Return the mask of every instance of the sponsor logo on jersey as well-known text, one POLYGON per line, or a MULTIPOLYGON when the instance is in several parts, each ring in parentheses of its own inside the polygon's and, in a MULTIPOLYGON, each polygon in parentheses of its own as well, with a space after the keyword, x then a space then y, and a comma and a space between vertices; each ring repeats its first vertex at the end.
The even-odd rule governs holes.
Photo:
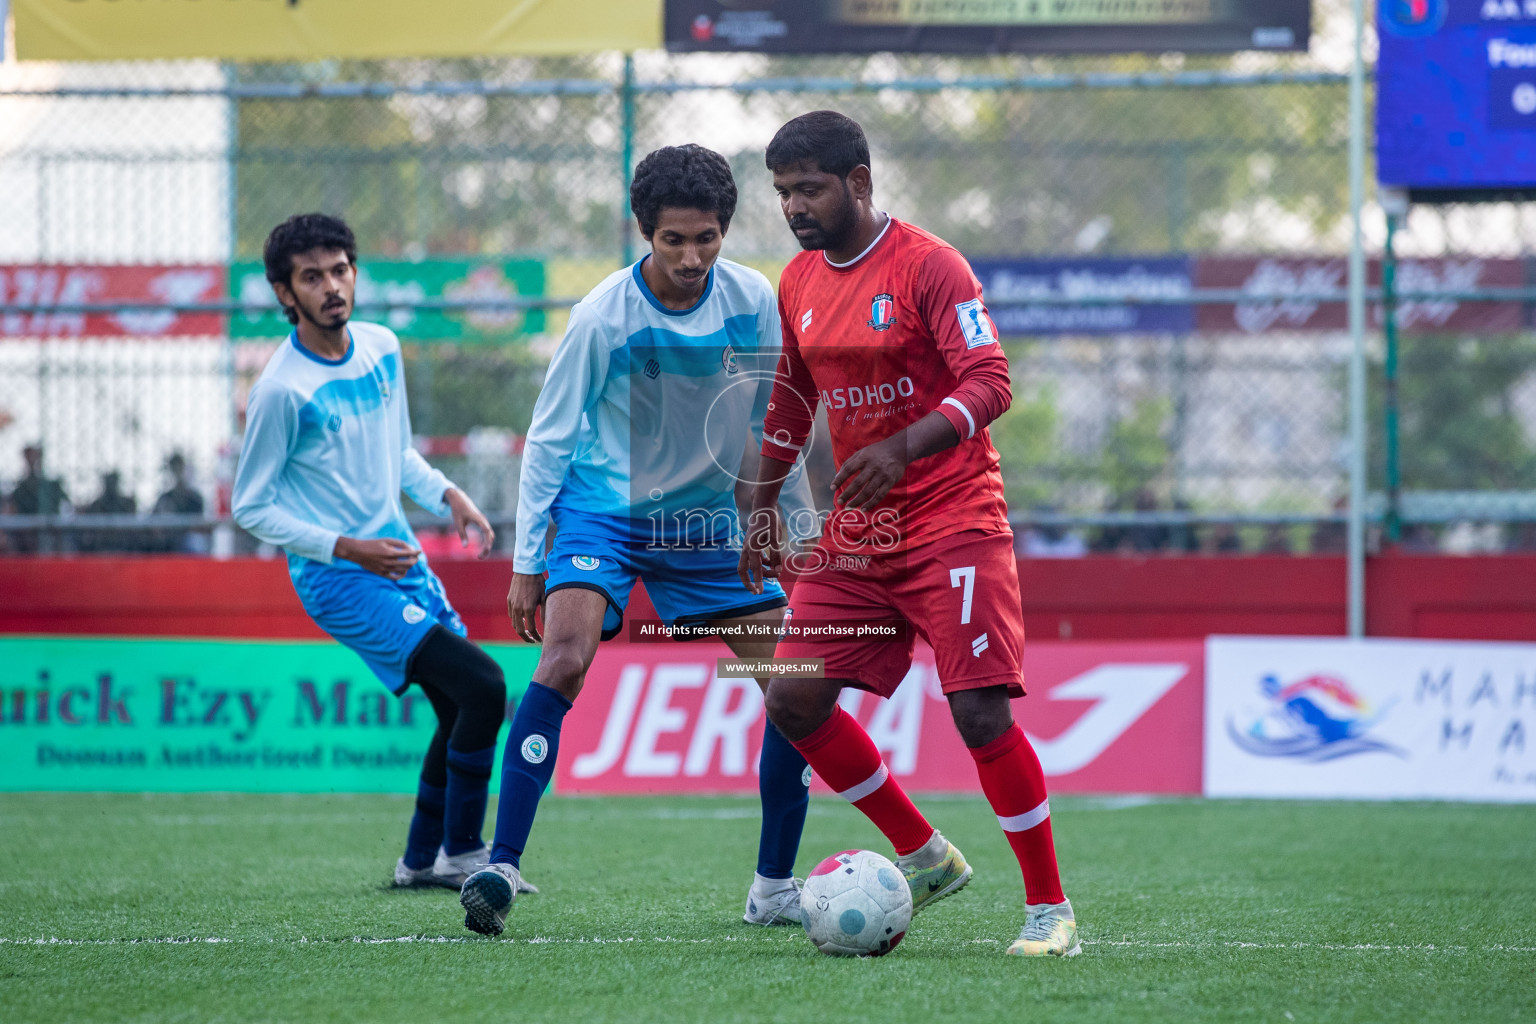
POLYGON ((327 428, 333 432, 339 433, 342 425, 342 420, 339 414, 332 413, 327 421, 327 428))
POLYGON ((722 365, 728 374, 734 374, 738 373, 740 368, 734 348, 728 343, 723 350, 721 359, 722 365))
POLYGON ((823 389, 821 393, 823 403, 830 409, 860 408, 866 406, 886 405, 895 403, 898 398, 910 398, 916 390, 912 377, 904 376, 893 382, 883 382, 876 384, 827 390, 823 389))
POLYGON ((600 566, 600 559, 592 556, 572 556, 571 561, 572 565, 579 570, 588 571, 594 571, 600 566))
POLYGON ((800 323, 802 332, 806 331, 811 327, 813 316, 813 310, 809 308, 803 312, 800 323))
POLYGON ((888 293, 883 293, 874 297, 871 302, 871 318, 866 324, 876 331, 886 331, 897 322, 894 312, 894 303, 893 296, 888 293))
POLYGON ((656 379, 661 371, 661 365, 656 359, 650 359, 645 363, 643 371, 646 377, 650 379, 656 379))
POLYGON ((988 633, 984 632, 972 641, 973 657, 979 658, 989 647, 989 638, 988 633))
POLYGON ((414 604, 409 604, 402 609, 402 618, 409 624, 417 624, 425 620, 427 616, 426 611, 420 607, 414 604))
POLYGON ((976 298, 955 306, 961 331, 966 340, 968 349, 994 344, 998 341, 992 322, 986 314, 981 298, 976 298))
POLYGON ((534 734, 527 737, 521 745, 521 755, 525 761, 531 764, 538 764, 543 762, 548 755, 549 747, 548 741, 544 735, 534 734))

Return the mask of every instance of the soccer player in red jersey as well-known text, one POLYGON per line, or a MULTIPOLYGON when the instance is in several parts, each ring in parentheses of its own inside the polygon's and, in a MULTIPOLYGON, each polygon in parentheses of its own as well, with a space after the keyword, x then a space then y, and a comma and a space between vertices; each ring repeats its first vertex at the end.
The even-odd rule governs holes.
MULTIPOLYGON (((1021 602, 998 457, 986 428, 1011 402, 1009 368, 970 265, 947 242, 875 209, 868 144, 860 125, 839 113, 816 110, 784 124, 765 153, 785 217, 804 250, 783 272, 778 293, 784 349, 767 417, 761 463, 740 571, 749 588, 779 574, 784 562, 776 502, 781 484, 808 438, 818 403, 826 406, 837 471, 833 481, 836 505, 815 552, 790 558, 798 576, 787 620, 799 626, 905 621, 931 645, 957 730, 974 758, 982 787, 1023 870, 1027 920, 1009 954, 1074 956, 1080 951, 1073 909, 1060 888, 1043 771, 1031 744, 1011 716, 1010 697, 1024 694, 1020 664, 1023 641, 1021 602)), ((902 790, 864 730, 836 702, 848 685, 890 696, 910 667, 914 644, 910 629, 901 641, 786 636, 776 649, 780 658, 825 658, 825 678, 774 678, 765 695, 769 716, 821 777, 865 814, 893 844, 918 910, 964 887, 972 873, 960 851, 931 826, 902 790)))

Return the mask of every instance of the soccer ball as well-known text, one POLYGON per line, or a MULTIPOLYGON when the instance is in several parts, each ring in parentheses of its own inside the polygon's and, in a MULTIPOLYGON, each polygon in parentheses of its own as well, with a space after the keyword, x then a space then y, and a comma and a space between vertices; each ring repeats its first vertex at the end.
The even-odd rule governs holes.
POLYGON ((814 867, 806 881, 801 896, 802 924, 812 943, 823 953, 836 956, 881 956, 893 950, 903 937, 912 917, 912 897, 906 880, 890 860, 870 850, 848 850, 833 855, 814 867))

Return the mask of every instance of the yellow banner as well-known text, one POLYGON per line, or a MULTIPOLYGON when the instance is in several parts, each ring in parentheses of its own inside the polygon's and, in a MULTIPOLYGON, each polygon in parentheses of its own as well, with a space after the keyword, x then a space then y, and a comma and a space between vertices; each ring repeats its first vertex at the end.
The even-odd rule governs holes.
POLYGON ((662 44, 661 0, 12 0, 19 59, 69 60, 207 58, 238 60, 297 60, 508 55, 570 55, 597 51, 659 48, 662 44))

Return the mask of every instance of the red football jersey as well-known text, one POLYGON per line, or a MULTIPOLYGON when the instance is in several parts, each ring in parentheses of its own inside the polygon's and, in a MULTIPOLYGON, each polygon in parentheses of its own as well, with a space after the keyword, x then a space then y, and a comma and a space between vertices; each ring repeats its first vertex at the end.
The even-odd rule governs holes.
POLYGON ((981 286, 965 259, 947 242, 894 218, 865 254, 845 266, 833 265, 822 251, 801 252, 785 270, 778 289, 783 342, 779 374, 765 420, 763 455, 791 462, 805 445, 818 403, 827 407, 835 463, 937 411, 949 418, 962 440, 957 446, 910 464, 903 478, 876 507, 863 511, 836 510, 824 529, 823 545, 840 552, 874 554, 899 551, 968 529, 1002 533, 1008 529, 999 458, 985 427, 1012 401, 1008 365, 983 300, 981 286))

